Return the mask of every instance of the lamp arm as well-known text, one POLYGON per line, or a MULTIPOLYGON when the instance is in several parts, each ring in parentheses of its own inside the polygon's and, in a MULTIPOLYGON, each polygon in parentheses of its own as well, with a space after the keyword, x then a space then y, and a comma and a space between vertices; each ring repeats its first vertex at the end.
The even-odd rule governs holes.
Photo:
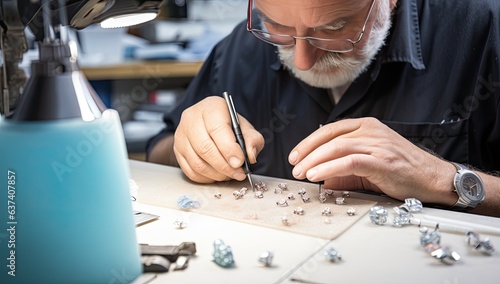
POLYGON ((1 76, 0 85, 2 92, 0 102, 0 114, 7 116, 16 104, 18 100, 23 87, 27 81, 27 77, 24 71, 19 68, 19 63, 23 61, 23 56, 27 49, 27 42, 24 30, 26 28, 19 17, 17 1, 11 0, 2 0, 0 14, 0 46, 2 58, 0 73, 1 76))
MULTIPOLYGON (((44 27, 42 8, 39 1, 25 0, 0 0, 0 50, 2 55, 0 65, 0 113, 7 117, 16 106, 23 88, 27 81, 27 77, 23 70, 19 68, 19 63, 23 60, 23 56, 27 49, 27 41, 24 29, 28 26, 35 37, 36 41, 41 42, 46 38, 44 27)), ((58 0, 47 2, 51 7, 44 10, 52 12, 49 21, 53 27, 60 27, 64 25, 78 29, 82 29, 90 25, 101 22, 110 17, 139 12, 149 12, 158 13, 163 0, 58 0), (60 18, 62 13, 64 17, 60 18)), ((55 36, 64 40, 64 34, 55 36)))

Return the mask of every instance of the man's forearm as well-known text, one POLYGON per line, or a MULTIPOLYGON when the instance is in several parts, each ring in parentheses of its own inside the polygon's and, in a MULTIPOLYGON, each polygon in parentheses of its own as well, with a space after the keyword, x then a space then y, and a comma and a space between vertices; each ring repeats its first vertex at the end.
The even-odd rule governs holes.
POLYGON ((173 166, 179 166, 177 161, 173 150, 174 140, 174 135, 168 135, 157 143, 152 149, 148 157, 148 162, 168 165, 173 166))

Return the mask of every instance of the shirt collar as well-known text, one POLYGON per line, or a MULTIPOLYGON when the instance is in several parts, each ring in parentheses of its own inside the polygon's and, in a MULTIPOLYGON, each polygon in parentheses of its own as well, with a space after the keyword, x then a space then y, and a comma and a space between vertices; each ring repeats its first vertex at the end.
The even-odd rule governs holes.
POLYGON ((414 69, 421 70, 426 69, 423 59, 421 46, 417 0, 399 1, 394 11, 393 27, 387 41, 386 46, 381 53, 381 61, 385 63, 390 62, 403 62, 410 63, 414 69))

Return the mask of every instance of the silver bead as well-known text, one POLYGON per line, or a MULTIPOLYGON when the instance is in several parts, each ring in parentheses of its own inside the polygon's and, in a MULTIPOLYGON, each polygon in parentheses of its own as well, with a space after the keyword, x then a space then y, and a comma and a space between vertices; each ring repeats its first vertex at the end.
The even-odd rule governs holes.
POLYGON ((276 202, 277 206, 284 207, 288 206, 288 202, 287 199, 280 199, 280 200, 276 202))
POLYGON ((273 266, 272 265, 272 263, 274 255, 272 252, 267 251, 265 252, 264 252, 259 256, 258 261, 260 263, 267 267, 273 266))
POLYGON ((419 200, 415 198, 406 198, 405 200, 405 204, 408 208, 410 212, 418 212, 422 211, 423 207, 422 202, 419 200))
POLYGON ((320 193, 319 196, 319 200, 322 204, 323 203, 327 200, 326 194, 324 193, 320 193))
POLYGON ((254 192, 254 197, 257 198, 263 198, 263 192, 259 190, 258 190, 254 192))
POLYGON ((299 189, 298 193, 299 195, 303 195, 307 193, 306 189, 304 188, 300 188, 302 189, 299 189))
POLYGON ((287 216, 282 216, 281 219, 281 221, 284 226, 288 226, 289 225, 289 221, 287 216))
POLYGON ((321 215, 322 214, 324 216, 330 216, 332 213, 331 209, 329 208, 331 207, 327 207, 323 208, 321 215))
POLYGON ((387 210, 382 206, 375 206, 371 208, 369 212, 369 215, 371 222, 377 225, 384 225, 382 224, 386 223, 388 214, 387 210))
POLYGON ((348 214, 346 215, 353 216, 356 214, 356 209, 352 207, 351 207, 349 208, 348 209, 346 213, 348 214))
POLYGON ((323 253, 326 259, 331 262, 337 262, 341 260, 341 254, 336 250, 334 248, 330 247, 331 248, 327 248, 323 253))
POLYGON ((292 213, 299 215, 304 215, 304 209, 302 207, 298 207, 292 211, 294 212, 292 213))
POLYGON ((234 191, 233 194, 234 198, 237 200, 243 197, 243 194, 239 191, 234 191))
POLYGON ((187 223, 181 220, 175 220, 174 223, 175 228, 178 229, 183 229, 187 227, 187 223))
POLYGON ((239 190, 242 195, 245 195, 247 193, 248 189, 247 187, 243 187, 239 190))
POLYGON ((455 263, 460 260, 460 256, 457 252, 453 251, 446 247, 442 247, 430 253, 435 258, 446 264, 450 265, 455 263))
POLYGON ((288 190, 288 187, 286 183, 280 183, 278 184, 278 188, 279 188, 283 191, 284 191, 288 190))

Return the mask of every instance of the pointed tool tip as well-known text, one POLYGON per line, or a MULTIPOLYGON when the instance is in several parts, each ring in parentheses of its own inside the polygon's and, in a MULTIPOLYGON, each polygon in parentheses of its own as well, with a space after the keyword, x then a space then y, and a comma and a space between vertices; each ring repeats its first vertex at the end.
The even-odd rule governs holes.
POLYGON ((248 179, 252 190, 254 190, 254 186, 251 174, 249 174, 251 173, 247 174, 248 179))

